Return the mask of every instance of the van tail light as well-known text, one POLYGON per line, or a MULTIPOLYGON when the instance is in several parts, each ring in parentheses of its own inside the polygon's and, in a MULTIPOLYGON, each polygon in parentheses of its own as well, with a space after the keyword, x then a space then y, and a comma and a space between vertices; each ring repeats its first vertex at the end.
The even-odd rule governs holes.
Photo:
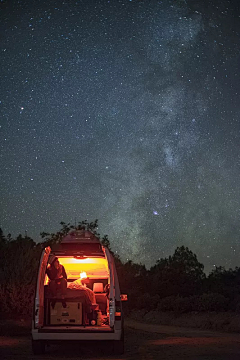
POLYGON ((116 301, 115 304, 115 320, 121 320, 121 303, 120 301, 116 301))
POLYGON ((128 298, 127 294, 121 294, 120 297, 121 297, 121 301, 127 301, 128 299, 128 298))

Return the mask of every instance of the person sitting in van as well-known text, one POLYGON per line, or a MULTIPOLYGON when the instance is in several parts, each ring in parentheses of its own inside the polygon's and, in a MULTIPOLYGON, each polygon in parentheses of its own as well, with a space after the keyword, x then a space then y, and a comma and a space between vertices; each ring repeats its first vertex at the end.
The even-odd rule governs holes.
POLYGON ((84 278, 82 275, 82 273, 80 273, 80 278, 68 284, 68 288, 71 289, 78 290, 82 290, 86 292, 92 304, 96 304, 96 300, 94 292, 86 286, 86 281, 87 277, 86 274, 84 278))
MULTIPOLYGON (((60 264, 58 258, 55 256, 49 258, 49 266, 46 271, 47 274, 50 280, 49 283, 49 290, 52 296, 54 297, 58 295, 60 293, 61 298, 64 299, 64 298, 66 294, 67 286, 67 275, 64 266, 60 264)), ((65 301, 63 301, 63 305, 65 305, 65 301)))

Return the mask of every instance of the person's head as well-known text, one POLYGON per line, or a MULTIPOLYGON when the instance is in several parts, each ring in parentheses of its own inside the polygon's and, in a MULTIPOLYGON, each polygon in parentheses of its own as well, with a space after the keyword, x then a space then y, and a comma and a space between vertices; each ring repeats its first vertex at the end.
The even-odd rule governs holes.
POLYGON ((54 261, 53 266, 58 269, 60 265, 58 258, 54 261))
POLYGON ((52 256, 54 257, 50 258, 49 262, 52 268, 53 267, 55 268, 58 269, 60 264, 58 258, 56 256, 52 256))

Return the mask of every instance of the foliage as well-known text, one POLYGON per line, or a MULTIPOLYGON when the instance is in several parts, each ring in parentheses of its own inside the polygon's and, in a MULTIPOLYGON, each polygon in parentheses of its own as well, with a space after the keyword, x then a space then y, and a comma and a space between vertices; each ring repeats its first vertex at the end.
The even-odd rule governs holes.
POLYGON ((152 280, 152 294, 157 293, 160 297, 175 296, 188 296, 200 293, 203 285, 203 281, 205 277, 204 270, 203 272, 204 266, 198 262, 196 255, 191 252, 187 247, 177 247, 173 255, 168 257, 170 258, 161 259, 157 262, 155 266, 150 269, 150 276, 152 280))
POLYGON ((228 307, 229 300, 220 294, 212 293, 206 293, 201 295, 197 296, 184 297, 176 296, 165 297, 159 301, 157 308, 160 311, 169 311, 173 312, 177 314, 193 312, 213 312, 227 311, 228 307))
POLYGON ((205 312, 210 312, 214 311, 218 312, 227 310, 229 301, 227 298, 220 294, 216 293, 203 293, 197 300, 195 305, 195 309, 198 311, 205 312))
POLYGON ((8 312, 15 312, 21 314, 31 314, 31 305, 33 300, 35 287, 36 277, 38 266, 39 258, 41 251, 41 246, 36 244, 30 237, 20 235, 14 240, 9 237, 5 239, 3 232, 0 237, 5 240, 1 241, 0 275, 0 303, 1 311, 8 312))
POLYGON ((160 311, 170 311, 178 314, 190 312, 196 310, 194 309, 195 299, 196 299, 194 296, 188 297, 174 296, 170 296, 164 298, 159 301, 157 308, 160 311))
POLYGON ((236 267, 234 270, 230 268, 228 271, 224 267, 220 266, 214 269, 209 275, 207 280, 205 283, 205 291, 208 292, 213 292, 221 294, 226 297, 230 299, 234 298, 240 294, 240 268, 236 267))
POLYGON ((135 304, 135 308, 139 310, 146 309, 149 311, 156 309, 160 299, 159 295, 155 294, 157 295, 152 296, 148 293, 145 293, 136 298, 135 304))

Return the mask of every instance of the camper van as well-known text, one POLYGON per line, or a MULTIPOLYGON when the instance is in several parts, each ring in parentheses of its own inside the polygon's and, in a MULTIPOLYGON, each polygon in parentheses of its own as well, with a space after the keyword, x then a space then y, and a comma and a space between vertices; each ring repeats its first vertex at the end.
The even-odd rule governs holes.
POLYGON ((117 354, 122 354, 124 350, 124 335, 123 322, 122 301, 127 300, 127 295, 121 295, 113 256, 107 248, 102 245, 100 241, 92 232, 84 230, 73 230, 61 242, 54 247, 46 247, 43 251, 40 259, 32 321, 32 349, 34 354, 44 354, 46 344, 59 341, 84 341, 85 345, 89 341, 102 341, 117 354), (57 258, 59 263, 64 267, 67 276, 65 291, 61 293, 61 287, 55 292, 51 291, 51 281, 48 269, 51 267, 50 263, 52 258, 57 258))

